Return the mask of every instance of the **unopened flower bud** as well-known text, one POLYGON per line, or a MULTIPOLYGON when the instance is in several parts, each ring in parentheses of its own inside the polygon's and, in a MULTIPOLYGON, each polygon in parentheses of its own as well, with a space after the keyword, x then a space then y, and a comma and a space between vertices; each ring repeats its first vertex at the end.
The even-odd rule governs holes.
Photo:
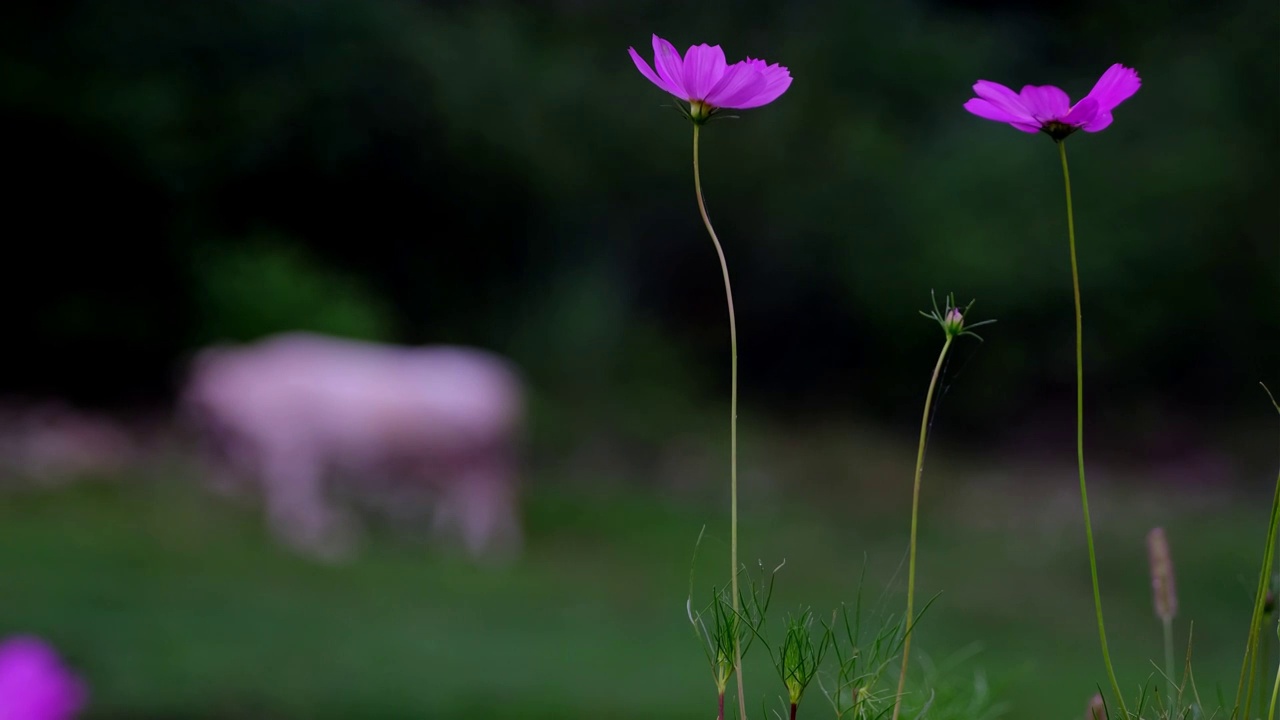
POLYGON ((963 328, 964 321, 963 316, 959 308, 952 308, 947 312, 943 321, 943 326, 944 330, 950 337, 954 337, 960 334, 963 328))
POLYGON ((776 664, 788 693, 789 702, 793 707, 798 705, 807 687, 816 675, 829 644, 829 635, 822 634, 819 641, 815 644, 812 633, 812 612, 806 611, 800 615, 787 617, 787 632, 783 645, 779 651, 776 664))

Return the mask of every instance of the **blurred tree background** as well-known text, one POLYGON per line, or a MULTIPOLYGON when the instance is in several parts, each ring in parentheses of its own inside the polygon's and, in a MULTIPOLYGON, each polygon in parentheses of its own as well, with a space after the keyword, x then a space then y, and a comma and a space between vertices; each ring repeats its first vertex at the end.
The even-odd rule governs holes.
POLYGON ((1072 138, 1091 387, 1115 425, 1165 412, 1224 422, 1259 404, 1256 384, 1280 368, 1280 323, 1274 301, 1280 270, 1280 85, 1277 5, 1259 0, 1133 8, 1090 0, 1062 5, 974 2, 719 4, 546 2, 268 1, 166 4, 104 1, 9 4, 0 23, 0 102, 7 130, 9 279, 2 288, 10 314, 7 390, 60 392, 93 404, 166 397, 187 353, 201 344, 299 327, 394 341, 475 343, 510 353, 551 396, 610 397, 589 413, 662 402, 719 401, 727 373, 722 290, 692 198, 689 128, 630 64, 627 45, 648 53, 653 30, 683 46, 702 41, 722 42, 730 59, 750 54, 787 64, 797 81, 780 103, 710 127, 705 144, 708 204, 726 242, 740 307, 744 400, 749 406, 903 420, 914 414, 938 335, 917 314, 934 290, 978 299, 977 316, 1000 319, 950 402, 972 431, 1001 432, 1044 407, 1069 407, 1072 377, 1070 299, 1060 174, 1051 142, 977 120, 960 109, 974 80, 1060 85, 1078 99, 1111 61, 1137 66, 1145 84, 1104 134, 1072 138))

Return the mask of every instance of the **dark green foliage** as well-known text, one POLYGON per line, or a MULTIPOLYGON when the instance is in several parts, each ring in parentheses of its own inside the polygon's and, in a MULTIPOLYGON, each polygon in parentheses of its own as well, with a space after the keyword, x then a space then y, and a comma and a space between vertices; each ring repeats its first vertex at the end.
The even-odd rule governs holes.
MULTIPOLYGON (((899 390, 918 370, 900 359, 922 353, 928 336, 902 330, 923 291, 941 286, 977 298, 1015 342, 985 347, 954 400, 976 430, 1061 392, 1071 367, 1060 340, 1071 324, 1053 144, 977 120, 959 109, 974 79, 1059 84, 1077 97, 1114 60, 1138 67, 1145 85, 1104 134, 1073 138, 1091 377, 1121 415, 1149 398, 1176 396, 1185 410, 1211 397, 1224 414, 1280 361, 1274 294, 1280 260, 1274 201, 1280 177, 1280 96, 1268 32, 1278 21, 1274 3, 1234 0, 1225 5, 1131 9, 1104 3, 988 8, 917 2, 877 8, 846 3, 750 4, 732 15, 658 4, 624 9, 601 3, 225 2, 157 6, 132 0, 92 0, 61 6, 6 7, 0 20, 0 103, 18 148, 7 156, 9 242, 35 254, 2 298, 18 311, 15 331, 56 349, 127 337, 141 384, 229 319, 198 303, 191 265, 209 244, 238 255, 258 230, 274 233, 371 289, 365 334, 479 343, 510 352, 530 365, 585 341, 598 392, 627 377, 665 377, 687 395, 699 375, 722 372, 721 304, 711 251, 693 214, 687 127, 632 67, 625 47, 645 47, 653 30, 681 44, 722 42, 730 56, 759 55, 789 64, 797 82, 779 103, 709 127, 704 159, 709 207, 726 240, 740 302, 744 368, 755 401, 789 407, 858 393, 863 412, 906 413, 899 390), (654 328, 657 343, 691 349, 692 364, 659 352, 636 359, 610 329, 638 324, 654 328), (565 310, 564 300, 600 296, 604 317, 565 310), (1177 328, 1196 328, 1200 343, 1189 343, 1177 328)), ((70 366, 34 362, 10 386, 57 385, 70 366)))

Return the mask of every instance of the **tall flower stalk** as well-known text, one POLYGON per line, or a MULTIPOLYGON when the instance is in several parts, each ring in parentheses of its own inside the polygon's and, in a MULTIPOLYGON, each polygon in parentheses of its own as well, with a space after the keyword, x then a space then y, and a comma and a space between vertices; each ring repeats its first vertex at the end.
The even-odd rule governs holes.
POLYGON ((741 717, 745 718, 745 696, 742 669, 742 651, 740 637, 736 627, 741 615, 738 575, 738 494, 737 471, 737 409, 738 387, 738 352, 736 322, 731 283, 724 251, 707 212, 700 178, 699 145, 701 123, 693 123, 693 167, 696 198, 700 214, 717 253, 724 283, 728 311, 731 365, 730 396, 730 489, 731 501, 730 562, 731 592, 734 630, 733 635, 734 666, 736 673, 741 717))
POLYGON ((693 164, 696 198, 701 217, 717 252, 725 289, 729 320, 731 365, 730 422, 730 486, 731 502, 730 565, 734 670, 737 677, 738 702, 740 718, 747 719, 742 664, 742 646, 738 623, 742 622, 741 600, 739 591, 737 445, 738 354, 736 324, 732 291, 725 253, 708 215, 700 178, 699 143, 701 126, 724 110, 756 108, 772 102, 788 89, 792 81, 788 68, 750 57, 729 66, 721 46, 693 45, 682 57, 673 45, 654 34, 652 40, 655 60, 652 67, 631 47, 629 53, 637 69, 654 84, 686 104, 678 108, 693 124, 693 164))
POLYGON ((1088 552, 1096 618, 1103 659, 1109 681, 1123 717, 1128 719, 1128 712, 1115 673, 1109 651, 1102 607, 1095 549, 1088 499, 1084 455, 1083 333, 1081 296, 1070 176, 1064 139, 1056 139, 1063 171, 1068 225, 1068 234, 1075 314, 1076 368, 1076 400, 1077 460, 1082 508, 1088 552))
POLYGON ((1076 369, 1077 460, 1081 498, 1098 630, 1104 663, 1112 689, 1124 718, 1130 717, 1114 671, 1108 647, 1102 608, 1095 550, 1088 500, 1084 459, 1083 412, 1083 347, 1082 308, 1070 176, 1064 140, 1078 130, 1092 133, 1107 129, 1113 122, 1112 111, 1139 90, 1141 81, 1135 70, 1115 63, 1107 69, 1084 98, 1072 106, 1066 92, 1054 86, 1025 86, 1019 93, 999 83, 981 80, 973 86, 977 97, 965 102, 965 109, 982 118, 1005 123, 1023 132, 1048 134, 1057 144, 1062 167, 1066 199, 1069 245, 1075 315, 1076 369))
POLYGON ((952 297, 948 296, 944 310, 939 311, 935 302, 932 314, 921 313, 938 321, 944 332, 945 338, 930 379, 923 409, 914 474, 909 549, 907 605, 904 621, 905 625, 901 668, 892 718, 897 720, 900 714, 905 688, 912 636, 915 622, 914 605, 919 502, 924 462, 933 397, 945 360, 954 340, 961 335, 970 335, 981 340, 971 329, 994 322, 990 320, 965 327, 965 315, 972 303, 962 311, 954 305, 952 297))

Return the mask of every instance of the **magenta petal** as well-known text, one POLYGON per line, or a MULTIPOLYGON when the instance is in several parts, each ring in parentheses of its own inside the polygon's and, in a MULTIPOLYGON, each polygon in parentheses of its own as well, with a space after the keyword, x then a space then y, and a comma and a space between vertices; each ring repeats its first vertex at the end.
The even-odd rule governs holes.
POLYGON ((998 83, 983 80, 979 80, 973 87, 975 94, 995 107, 1026 122, 1033 122, 1036 120, 1027 109, 1022 97, 1007 87, 998 83))
POLYGON ((1094 99, 1097 103, 1100 113, 1108 113, 1117 106, 1137 92, 1141 85, 1140 78, 1135 70, 1119 64, 1113 64, 1101 77, 1086 97, 1094 99))
POLYGON ((0 643, 0 718, 21 718, 25 720, 68 720, 76 714, 85 703, 87 692, 81 680, 63 666, 55 651, 37 637, 19 636, 0 643))
POLYGON ((1054 86, 1027 86, 1022 89, 1020 95, 1028 112, 1035 118, 1042 121, 1058 120, 1070 110, 1070 101, 1068 95, 1062 90, 1054 86))
POLYGON ((765 81, 762 75, 753 68, 741 62, 728 67, 722 78, 707 94, 705 100, 710 105, 717 108, 742 109, 741 103, 751 100, 765 88, 765 81))
POLYGON ((762 106, 771 102, 783 94, 790 86, 793 80, 787 68, 776 64, 768 65, 764 60, 748 58, 738 64, 757 70, 762 78, 764 85, 753 97, 740 99, 736 99, 736 104, 728 106, 739 109, 748 109, 762 106))
POLYGON ((964 108, 976 116, 986 119, 1004 123, 1024 122, 1025 118, 1020 115, 1016 115, 996 106, 987 100, 980 98, 973 98, 964 103, 964 108))
POLYGON ((1086 97, 1074 106, 1066 113, 1059 118, 1061 122, 1074 126, 1083 128, 1086 127, 1096 119, 1098 112, 1098 106, 1096 101, 1090 97, 1086 97))
POLYGON ((665 82, 664 89, 668 87, 679 90, 679 92, 672 91, 672 93, 684 99, 689 99, 689 94, 683 80, 684 75, 683 62, 679 53, 671 43, 659 37, 655 34, 652 39, 655 56, 654 68, 659 78, 665 82))
POLYGON ((1113 115, 1109 112, 1104 113, 1097 113, 1091 121, 1081 126, 1081 129, 1087 132, 1097 132, 1107 128, 1113 121, 1113 115))
POLYGON ((690 47, 684 58, 684 88, 690 100, 706 100, 709 93, 721 79, 727 70, 727 64, 721 46, 711 46, 704 44, 690 47))
POLYGON ((643 60, 634 48, 629 48, 629 52, 634 63, 639 71, 650 81, 665 91, 683 99, 683 91, 680 87, 667 82, 658 76, 650 67, 647 62, 643 60))

